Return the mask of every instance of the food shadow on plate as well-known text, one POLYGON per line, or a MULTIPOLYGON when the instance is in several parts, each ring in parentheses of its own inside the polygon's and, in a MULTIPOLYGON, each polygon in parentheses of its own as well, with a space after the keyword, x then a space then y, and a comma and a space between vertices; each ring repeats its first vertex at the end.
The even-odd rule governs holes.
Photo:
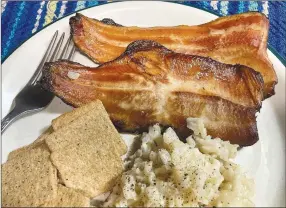
POLYGON ((133 140, 133 141, 128 149, 128 151, 125 156, 125 160, 126 160, 138 150, 141 146, 142 142, 141 135, 136 135, 133 140))
POLYGON ((54 113, 61 114, 71 111, 73 108, 70 106, 64 103, 60 98, 56 97, 55 97, 46 109, 47 112, 50 113, 54 113))
POLYGON ((100 65, 97 61, 92 59, 91 57, 87 55, 77 47, 76 48, 76 52, 72 61, 73 62, 84 63, 85 66, 95 67, 99 65, 100 65))
POLYGON ((42 128, 41 128, 39 132, 40 132, 40 135, 44 134, 48 132, 52 132, 52 130, 53 130, 51 126, 46 126, 42 128))

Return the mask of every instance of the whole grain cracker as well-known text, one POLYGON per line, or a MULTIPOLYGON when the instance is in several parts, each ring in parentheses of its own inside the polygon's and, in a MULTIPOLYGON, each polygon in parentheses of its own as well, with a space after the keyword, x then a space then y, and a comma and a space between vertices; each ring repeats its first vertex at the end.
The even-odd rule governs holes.
POLYGON ((48 202, 41 206, 42 207, 89 207, 90 205, 90 200, 89 198, 74 190, 61 185, 58 185, 57 194, 56 198, 53 200, 48 202))
POLYGON ((64 182, 67 187, 73 188, 79 190, 85 194, 90 197, 94 197, 111 189, 117 179, 123 171, 123 166, 121 158, 116 154, 103 147, 104 143, 99 140, 96 144, 93 140, 88 140, 85 142, 80 142, 76 144, 68 146, 68 148, 64 148, 59 151, 56 151, 51 154, 51 158, 52 162, 56 167, 60 173, 64 182))
POLYGON ((78 108, 74 108, 72 111, 65 113, 58 117, 52 120, 52 126, 54 130, 55 131, 56 131, 62 127, 65 126, 75 120, 79 117, 87 113, 88 113, 98 106, 98 102, 96 100, 95 102, 91 102, 78 108))
POLYGON ((24 151, 21 157, 16 157, 10 160, 2 166, 2 206, 11 207, 27 207, 38 206, 44 203, 52 200, 56 197, 57 191, 57 182, 56 169, 52 164, 50 160, 50 153, 45 143, 43 143, 35 148, 28 151, 24 151))
MULTIPOLYGON (((107 149, 114 151, 114 148, 117 154, 122 155, 126 153, 127 149, 125 144, 120 135, 113 125, 101 101, 97 100, 87 106, 94 106, 93 108, 87 107, 90 111, 89 112, 78 117, 69 123, 69 124, 62 127, 50 135, 45 140, 49 148, 52 152, 58 150, 62 148, 67 148, 68 145, 77 143, 82 142, 87 139, 91 139, 95 141, 101 141, 105 145, 107 149)), ((71 118, 68 119, 70 122, 71 118)), ((67 118, 68 116, 64 117, 67 118)))
POLYGON ((48 129, 44 131, 44 133, 40 136, 32 143, 23 147, 17 149, 9 153, 8 158, 8 160, 10 160, 20 155, 25 151, 28 151, 37 147, 42 144, 45 138, 53 132, 52 126, 51 128, 50 126, 48 129))

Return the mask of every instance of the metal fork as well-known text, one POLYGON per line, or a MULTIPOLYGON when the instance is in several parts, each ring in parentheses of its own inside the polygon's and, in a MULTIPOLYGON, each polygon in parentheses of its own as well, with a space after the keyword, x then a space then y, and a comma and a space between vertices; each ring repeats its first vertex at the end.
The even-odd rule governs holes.
POLYGON ((59 59, 66 59, 71 60, 75 51, 75 47, 70 37, 64 47, 61 54, 59 55, 60 50, 64 39, 65 33, 62 34, 57 42, 58 31, 56 31, 52 38, 50 43, 39 65, 33 75, 29 81, 25 86, 17 95, 13 100, 14 108, 2 119, 1 124, 1 135, 8 126, 16 120, 25 115, 40 111, 47 107, 54 98, 54 94, 43 89, 40 85, 38 81, 41 79, 43 66, 47 62, 55 61, 59 59))

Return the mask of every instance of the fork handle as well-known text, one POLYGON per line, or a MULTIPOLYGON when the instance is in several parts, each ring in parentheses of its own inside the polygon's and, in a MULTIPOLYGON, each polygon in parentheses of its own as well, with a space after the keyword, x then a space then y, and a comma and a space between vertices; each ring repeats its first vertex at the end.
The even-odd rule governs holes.
POLYGON ((3 133, 10 124, 11 124, 20 117, 23 113, 23 111, 18 110, 20 109, 15 108, 7 114, 1 121, 1 134, 3 134, 3 133))

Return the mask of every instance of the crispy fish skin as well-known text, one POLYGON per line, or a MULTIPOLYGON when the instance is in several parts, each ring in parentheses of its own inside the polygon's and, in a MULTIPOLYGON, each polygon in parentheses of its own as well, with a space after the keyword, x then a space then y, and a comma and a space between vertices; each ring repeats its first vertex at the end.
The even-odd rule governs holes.
POLYGON ((148 28, 132 27, 125 27, 116 23, 109 19, 101 21, 78 14, 70 19, 71 34, 76 45, 81 51, 97 63, 104 63, 113 60, 123 53, 128 45, 132 42, 138 40, 153 40, 176 52, 207 57, 209 57, 217 61, 228 64, 239 64, 247 66, 261 73, 264 80, 264 99, 265 99, 275 94, 274 88, 277 83, 277 77, 274 69, 267 55, 267 41, 268 37, 269 21, 263 14, 256 12, 251 12, 247 13, 225 17, 221 17, 215 20, 205 24, 194 26, 187 26, 183 25, 171 27, 152 27, 148 28))
POLYGON ((190 133, 186 126, 186 117, 199 117, 203 119, 207 129, 212 136, 221 138, 242 146, 253 145, 258 139, 255 113, 260 109, 263 96, 263 80, 260 74, 252 69, 241 65, 228 65, 220 63, 209 58, 176 53, 153 41, 137 41, 129 45, 124 53, 115 60, 94 68, 90 68, 70 61, 61 61, 45 64, 43 74, 42 84, 44 88, 53 92, 64 101, 72 106, 77 107, 97 99, 102 101, 113 122, 120 130, 129 132, 140 131, 146 131, 150 125, 157 123, 175 128, 180 135, 186 136, 190 133), (68 73, 76 73, 80 75, 77 79, 71 79, 68 73))

